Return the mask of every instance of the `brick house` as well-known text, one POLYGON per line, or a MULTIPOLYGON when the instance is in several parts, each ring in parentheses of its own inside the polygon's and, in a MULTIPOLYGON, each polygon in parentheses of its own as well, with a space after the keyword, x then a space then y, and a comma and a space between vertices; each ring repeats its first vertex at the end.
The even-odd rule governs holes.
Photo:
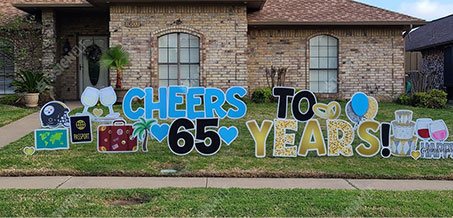
POLYGON ((250 91, 267 86, 264 70, 272 66, 288 67, 286 85, 301 89, 309 89, 323 97, 336 98, 349 98, 354 92, 362 91, 375 96, 389 98, 404 91, 404 46, 403 33, 424 24, 423 20, 348 0, 178 0, 24 0, 12 4, 18 9, 38 16, 43 24, 43 68, 46 73, 55 75, 55 64, 65 65, 64 71, 57 74, 57 93, 61 99, 78 99, 85 86, 100 87, 115 84, 115 72, 102 69, 95 64, 96 55, 111 46, 120 45, 131 55, 131 65, 124 71, 123 88, 175 85, 208 86, 223 88, 233 86, 244 86, 250 91), (75 61, 61 60, 81 42, 89 52, 82 51, 75 61))
POLYGON ((422 61, 421 72, 430 74, 434 77, 433 82, 433 88, 442 89, 448 92, 448 100, 453 100, 453 14, 433 21, 428 24, 413 31, 406 36, 406 50, 411 52, 418 51, 422 53, 422 61))

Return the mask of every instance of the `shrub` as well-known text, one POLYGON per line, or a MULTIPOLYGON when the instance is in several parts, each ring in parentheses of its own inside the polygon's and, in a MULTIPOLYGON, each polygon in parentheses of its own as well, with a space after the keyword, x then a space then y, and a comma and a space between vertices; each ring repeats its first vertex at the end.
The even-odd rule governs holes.
POLYGON ((405 94, 400 95, 396 100, 397 103, 405 105, 411 105, 417 107, 423 107, 428 108, 441 109, 445 107, 447 103, 448 99, 447 98, 447 93, 441 90, 435 89, 431 89, 428 93, 424 92, 418 92, 414 93, 411 97, 405 94))
POLYGON ((261 88, 263 89, 258 89, 253 92, 251 100, 256 103, 267 103, 271 102, 273 98, 272 91, 271 89, 265 88, 261 88))
POLYGON ((413 94, 412 98, 412 102, 413 106, 418 107, 427 107, 429 102, 429 98, 430 98, 429 94, 425 92, 417 92, 413 94))
POLYGON ((38 93, 41 93, 47 90, 49 87, 50 82, 48 78, 42 73, 33 73, 32 71, 20 70, 20 71, 16 73, 17 77, 17 78, 12 81, 11 86, 17 87, 16 88, 16 92, 38 93))
POLYGON ((18 102, 20 97, 16 94, 9 94, 11 95, 6 95, 0 98, 0 104, 5 104, 12 105, 18 102))
POLYGON ((396 100, 396 103, 404 105, 411 105, 412 103, 411 97, 404 93, 405 94, 401 94, 396 100))
POLYGON ((447 97, 447 93, 441 90, 435 89, 433 89, 429 91, 428 94, 430 97, 428 101, 428 107, 430 108, 434 108, 439 109, 444 108, 448 101, 447 97))

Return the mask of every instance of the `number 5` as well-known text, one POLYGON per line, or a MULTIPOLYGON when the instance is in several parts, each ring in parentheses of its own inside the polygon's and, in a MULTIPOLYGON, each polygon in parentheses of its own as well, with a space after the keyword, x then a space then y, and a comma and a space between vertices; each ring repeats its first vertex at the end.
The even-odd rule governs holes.
POLYGON ((219 119, 217 118, 213 118, 215 119, 197 119, 196 122, 196 140, 199 141, 195 143, 195 147, 198 152, 199 153, 206 156, 210 156, 215 154, 220 150, 221 146, 221 142, 219 134, 216 131, 212 130, 206 130, 207 127, 213 127, 217 129, 219 124, 219 119), (206 141, 209 137, 210 141, 210 143, 208 146, 206 141))

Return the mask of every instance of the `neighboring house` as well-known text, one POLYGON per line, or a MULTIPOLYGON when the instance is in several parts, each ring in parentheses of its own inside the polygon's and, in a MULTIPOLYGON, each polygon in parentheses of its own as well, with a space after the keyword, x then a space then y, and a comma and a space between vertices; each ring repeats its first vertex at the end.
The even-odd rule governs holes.
POLYGON ((422 54, 422 72, 431 73, 437 76, 435 80, 435 88, 441 89, 445 89, 449 95, 448 99, 453 100, 453 15, 452 15, 432 21, 428 24, 413 31, 406 36, 406 50, 411 52, 416 51, 420 51, 422 54))
POLYGON ((80 42, 89 48, 74 62, 64 60, 62 64, 69 67, 57 75, 57 92, 62 99, 77 99, 86 86, 103 87, 115 83, 115 71, 109 72, 96 66, 97 54, 110 46, 121 45, 131 55, 131 65, 124 71, 123 88, 173 85, 206 86, 224 88, 235 86, 244 86, 251 92, 257 88, 266 87, 265 69, 272 66, 289 67, 285 85, 301 89, 309 89, 323 97, 336 98, 348 98, 357 91, 388 98, 404 92, 404 47, 403 32, 424 24, 423 20, 348 0, 162 0, 29 0, 22 2, 15 2, 14 6, 26 12, 38 15, 42 19, 44 39, 43 64, 45 73, 55 73, 55 64, 80 42))

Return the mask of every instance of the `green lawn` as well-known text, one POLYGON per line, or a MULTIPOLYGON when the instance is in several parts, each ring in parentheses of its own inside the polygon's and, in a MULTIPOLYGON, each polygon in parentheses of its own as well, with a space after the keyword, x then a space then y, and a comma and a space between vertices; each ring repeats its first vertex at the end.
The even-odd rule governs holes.
POLYGON ((26 109, 18 107, 8 105, 0 104, 0 127, 8 124, 12 122, 28 115, 37 111, 37 109, 26 109))
POLYGON ((167 188, 162 189, 104 190, 100 189, 82 190, 0 190, 0 217, 27 216, 52 217, 63 216, 180 216, 195 216, 199 217, 210 216, 451 216, 453 212, 453 191, 408 191, 404 192, 384 191, 330 190, 283 190, 261 189, 256 190, 244 189, 183 189, 167 188))
MULTIPOLYGON (((24 147, 33 145, 33 136, 30 134, 0 150, 0 175, 112 175, 145 176, 161 175, 161 169, 175 169, 179 172, 172 175, 183 176, 224 176, 247 177, 329 177, 356 178, 388 178, 427 179, 453 179, 453 159, 437 160, 420 160, 416 161, 410 158, 403 158, 393 157, 385 160, 379 156, 368 158, 359 157, 356 153, 353 157, 318 157, 311 153, 308 157, 286 158, 272 158, 272 133, 267 142, 267 158, 257 159, 254 155, 254 142, 245 125, 246 120, 257 119, 260 124, 263 119, 273 119, 276 115, 276 104, 249 104, 247 116, 240 120, 222 120, 221 125, 227 126, 236 125, 240 133, 238 138, 229 146, 223 145, 221 149, 216 155, 209 157, 204 157, 195 152, 185 156, 176 156, 169 150, 166 141, 159 143, 155 140, 150 141, 148 153, 110 154, 99 154, 96 149, 96 143, 71 145, 71 149, 66 151, 38 151, 32 156, 25 156, 22 151, 24 147)), ((376 120, 389 122, 394 119, 394 111, 403 108, 414 110, 414 119, 421 117, 430 117, 434 119, 444 119, 452 132, 453 130, 453 109, 436 110, 397 105, 392 103, 382 103, 376 120)), ((298 145, 304 124, 300 124, 296 140, 298 145)), ((325 133, 325 121, 321 120, 322 128, 325 133)), ((356 139, 353 145, 358 145, 360 141, 356 139)), ((116 106, 114 110, 121 111, 120 107, 116 106)), ((343 113, 342 118, 347 119, 343 113)))

